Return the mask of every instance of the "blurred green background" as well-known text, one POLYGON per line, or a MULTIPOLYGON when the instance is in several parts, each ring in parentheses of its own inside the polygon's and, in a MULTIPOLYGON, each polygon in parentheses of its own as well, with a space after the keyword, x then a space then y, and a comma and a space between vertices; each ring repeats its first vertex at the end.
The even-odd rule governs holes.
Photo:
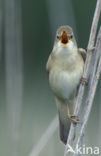
MULTIPOLYGON (((78 46, 86 49, 89 37, 90 29, 96 4, 96 0, 75 0, 45 0, 41 1, 33 0, 28 1, 26 0, 0 0, 0 67, 0 124, 0 156, 30 156, 31 151, 38 142, 40 138, 43 134, 46 129, 55 116, 57 111, 54 98, 49 88, 47 74, 45 68, 48 57, 52 49, 57 28, 62 25, 70 25, 73 29, 77 40, 78 46)), ((101 117, 101 98, 100 94, 101 88, 101 83, 99 83, 97 92, 95 100, 91 114, 86 132, 86 143, 90 146, 101 146, 101 134, 100 136, 101 125, 100 121, 101 117)), ((58 129, 57 130, 48 142, 47 144, 41 152, 39 156, 59 156, 63 155, 64 151, 64 145, 60 142, 59 138, 58 129)), ((101 18, 100 21, 101 24, 101 18)))

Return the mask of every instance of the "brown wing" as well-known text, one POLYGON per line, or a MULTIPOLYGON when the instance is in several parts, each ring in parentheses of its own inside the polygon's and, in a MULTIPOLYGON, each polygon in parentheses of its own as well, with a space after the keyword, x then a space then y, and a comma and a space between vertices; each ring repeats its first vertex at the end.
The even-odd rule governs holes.
MULTIPOLYGON (((82 48, 78 48, 78 51, 82 57, 85 63, 86 57, 86 50, 82 48)), ((81 81, 80 79, 80 82, 77 87, 77 89, 76 96, 78 92, 78 91, 81 81)))
POLYGON ((78 48, 78 51, 81 55, 85 63, 86 57, 86 50, 82 48, 78 48))

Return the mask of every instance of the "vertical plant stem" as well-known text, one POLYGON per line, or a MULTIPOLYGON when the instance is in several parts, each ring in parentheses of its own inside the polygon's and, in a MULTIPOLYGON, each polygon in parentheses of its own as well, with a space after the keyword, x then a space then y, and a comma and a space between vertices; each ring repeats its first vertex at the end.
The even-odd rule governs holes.
POLYGON ((7 103, 8 119, 8 124, 10 132, 11 140, 11 156, 18 156, 18 150, 19 134, 20 114, 22 102, 22 86, 23 88, 22 81, 23 76, 22 57, 22 46, 21 27, 21 21, 19 12, 18 8, 20 8, 20 5, 16 5, 18 4, 18 1, 14 0, 5 0, 4 3, 5 21, 5 25, 4 30, 5 34, 4 39, 5 37, 5 64, 6 88, 6 99, 7 103))
MULTIPOLYGON (((97 0, 97 2, 94 15, 92 24, 91 29, 89 40, 88 45, 87 52, 87 56, 84 69, 83 78, 87 79, 88 77, 89 69, 91 61, 92 55, 92 50, 94 46, 96 34, 98 23, 101 11, 101 0, 97 0)), ((74 115, 76 115, 77 116, 79 112, 81 106, 82 100, 84 93, 85 86, 81 84, 79 88, 78 94, 76 102, 74 111, 74 115)), ((71 145, 72 145, 75 132, 75 127, 72 123, 71 126, 67 142, 65 149, 65 151, 64 156, 67 156, 68 144, 71 145)))

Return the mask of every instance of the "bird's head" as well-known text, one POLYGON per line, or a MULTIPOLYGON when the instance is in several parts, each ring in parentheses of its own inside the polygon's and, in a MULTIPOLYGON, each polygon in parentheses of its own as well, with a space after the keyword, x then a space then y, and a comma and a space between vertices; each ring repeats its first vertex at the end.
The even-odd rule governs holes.
POLYGON ((57 30, 55 44, 57 48, 61 48, 63 51, 63 49, 69 51, 73 51, 71 50, 75 47, 74 46, 76 47, 77 46, 76 43, 72 29, 70 26, 62 26, 57 30))

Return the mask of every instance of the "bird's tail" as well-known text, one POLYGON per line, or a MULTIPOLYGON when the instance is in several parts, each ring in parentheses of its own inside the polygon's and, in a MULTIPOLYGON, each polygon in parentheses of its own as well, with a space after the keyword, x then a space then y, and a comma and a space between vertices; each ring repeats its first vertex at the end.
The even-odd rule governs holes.
MULTIPOLYGON (((67 143, 67 140, 70 128, 71 122, 69 118, 68 117, 67 112, 68 114, 67 106, 67 102, 65 102, 61 100, 56 98, 56 100, 59 116, 59 125, 60 137, 61 141, 65 144, 67 143)), ((73 112, 73 108, 74 102, 72 101, 69 105, 70 109, 70 113, 72 114, 73 112)))
POLYGON ((59 116, 59 129, 60 137, 61 141, 65 144, 67 143, 68 133, 69 135, 70 124, 68 124, 68 127, 65 127, 60 118, 59 116))

